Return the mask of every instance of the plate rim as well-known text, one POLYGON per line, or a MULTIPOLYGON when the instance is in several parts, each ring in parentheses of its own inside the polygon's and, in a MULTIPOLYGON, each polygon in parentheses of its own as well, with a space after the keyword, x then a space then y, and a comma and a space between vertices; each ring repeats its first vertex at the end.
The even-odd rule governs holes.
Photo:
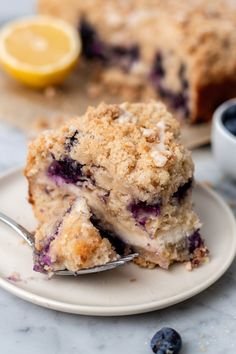
MULTIPOLYGON (((196 286, 191 290, 186 291, 183 293, 172 296, 167 304, 165 299, 141 304, 116 306, 103 306, 77 305, 51 299, 40 295, 34 294, 17 286, 15 283, 12 283, 8 280, 0 276, 0 287, 14 295, 28 302, 53 310, 69 313, 92 316, 121 316, 145 313, 169 307, 191 298, 195 296, 208 288, 221 278, 221 277, 228 269, 232 263, 236 255, 236 221, 233 212, 221 196, 216 192, 207 186, 200 182, 196 182, 198 186, 218 202, 224 209, 232 223, 233 231, 234 235, 235 235, 230 254, 227 255, 227 258, 224 263, 219 272, 215 273, 211 278, 196 286)), ((0 183, 5 179, 18 174, 22 174, 24 167, 8 169, 6 172, 0 173, 0 183)))

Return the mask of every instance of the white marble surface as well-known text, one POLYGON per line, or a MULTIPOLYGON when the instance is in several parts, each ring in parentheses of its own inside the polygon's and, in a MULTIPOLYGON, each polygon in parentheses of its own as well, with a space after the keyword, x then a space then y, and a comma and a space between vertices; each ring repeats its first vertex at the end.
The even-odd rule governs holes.
MULTIPOLYGON (((0 337, 1 343, 0 354, 95 354, 99 353, 108 354, 150 354, 149 342, 152 335, 162 326, 169 326, 175 328, 181 333, 184 343, 182 354, 199 354, 205 352, 209 354, 236 354, 236 261, 230 269, 217 283, 201 294, 183 303, 161 311, 135 316, 116 318, 101 318, 70 315, 44 309, 23 301, 0 289, 0 337)), ((236 185, 223 179, 214 163, 209 147, 195 152, 194 157, 196 164, 196 173, 197 179, 213 182, 215 187, 235 208, 236 196, 236 185)), ((24 163, 25 155, 26 140, 20 132, 0 123, 0 173, 10 168, 16 167, 24 163)), ((2 19, 33 12, 34 0, 0 0, 0 15, 2 19)))
POLYGON ((36 0, 0 0, 0 19, 1 21, 6 20, 13 17, 24 16, 30 14, 31 14, 35 11, 36 5, 36 0))

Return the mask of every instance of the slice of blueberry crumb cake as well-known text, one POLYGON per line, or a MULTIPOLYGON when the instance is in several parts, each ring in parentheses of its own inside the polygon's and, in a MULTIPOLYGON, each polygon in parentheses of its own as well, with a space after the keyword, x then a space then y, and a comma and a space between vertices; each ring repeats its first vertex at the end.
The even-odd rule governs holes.
POLYGON ((156 265, 166 269, 173 262, 191 262, 191 267, 195 267, 206 260, 208 252, 200 235, 200 222, 192 207, 191 193, 193 185, 193 164, 190 153, 181 143, 179 125, 161 102, 140 103, 115 105, 100 104, 97 108, 90 107, 84 116, 73 118, 60 128, 42 133, 37 139, 30 143, 27 164, 25 172, 29 182, 29 198, 40 225, 36 233, 36 242, 37 250, 35 270, 49 270, 66 268, 74 271, 78 269, 104 263, 116 258, 123 251, 129 249, 138 252, 139 256, 135 261, 141 266, 152 268, 156 265), (81 253, 87 253, 86 261, 81 260, 81 253), (83 204, 86 214, 77 206, 83 204))

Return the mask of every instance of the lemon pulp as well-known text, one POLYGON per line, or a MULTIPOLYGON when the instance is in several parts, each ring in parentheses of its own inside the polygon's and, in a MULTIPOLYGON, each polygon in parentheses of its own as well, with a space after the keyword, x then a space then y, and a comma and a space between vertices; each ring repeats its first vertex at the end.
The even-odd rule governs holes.
POLYGON ((8 73, 12 76, 28 85, 39 87, 50 85, 60 82, 68 75, 77 61, 80 50, 80 42, 78 34, 76 30, 68 24, 63 21, 52 18, 41 16, 40 16, 11 23, 1 30, 0 35, 0 59, 3 66, 8 73))

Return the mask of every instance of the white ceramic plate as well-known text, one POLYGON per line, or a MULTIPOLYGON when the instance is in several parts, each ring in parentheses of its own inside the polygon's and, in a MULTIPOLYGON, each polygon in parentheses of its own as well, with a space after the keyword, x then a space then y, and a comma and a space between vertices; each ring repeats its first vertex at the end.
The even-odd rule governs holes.
MULTIPOLYGON (((197 186, 194 192, 194 199, 197 211, 204 225, 202 231, 211 253, 211 259, 209 263, 191 272, 187 271, 183 265, 175 265, 168 271, 162 270, 158 268, 153 270, 142 269, 137 266, 130 264, 115 270, 95 275, 84 276, 75 278, 71 277, 59 277, 48 280, 46 276, 32 271, 32 256, 31 251, 27 245, 22 243, 18 236, 6 226, 0 224, 0 286, 19 297, 36 304, 49 308, 66 312, 89 315, 98 315, 105 316, 135 314, 163 308, 182 301, 199 293, 215 282, 229 267, 235 255, 236 247, 236 229, 234 217, 229 208, 213 191, 201 186, 197 186), (6 279, 17 271, 20 276, 20 281, 14 282, 6 279)), ((10 216, 30 230, 33 230, 36 224, 30 207, 27 201, 27 184, 20 171, 16 171, 0 178, 0 210, 10 216)))

